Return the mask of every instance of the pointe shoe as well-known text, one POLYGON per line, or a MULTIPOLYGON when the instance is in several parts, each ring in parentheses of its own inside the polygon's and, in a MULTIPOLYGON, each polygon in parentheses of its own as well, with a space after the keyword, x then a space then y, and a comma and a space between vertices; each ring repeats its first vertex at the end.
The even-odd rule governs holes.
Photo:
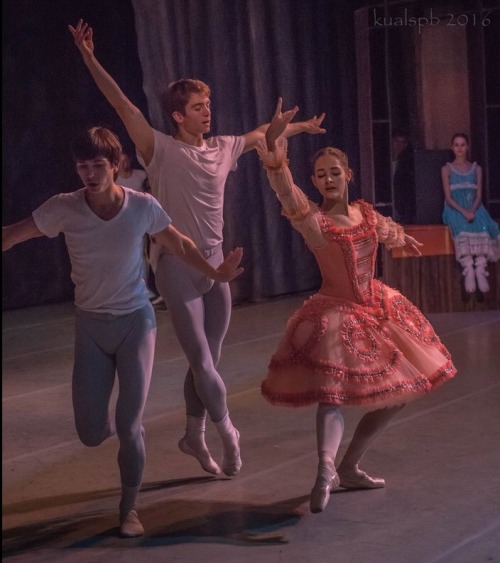
POLYGON ((178 446, 181 451, 186 454, 195 457, 199 462, 202 467, 206 472, 216 475, 220 474, 221 470, 219 466, 213 459, 210 454, 207 448, 205 451, 195 451, 188 443, 185 436, 178 442, 178 446))
POLYGON ((235 435, 236 435, 237 447, 235 451, 231 455, 226 457, 225 452, 223 455, 222 466, 222 470, 225 475, 230 477, 238 474, 242 466, 242 463, 240 455, 239 442, 240 434, 238 430, 234 429, 235 435))
POLYGON ((144 529, 139 519, 136 509, 133 509, 128 512, 124 518, 120 520, 120 535, 125 538, 130 538, 142 536, 144 533, 144 529))
POLYGON ((336 471, 331 480, 329 480, 324 477, 318 477, 310 495, 310 509, 312 513, 319 513, 323 511, 329 502, 331 491, 339 487, 339 477, 336 471))
POLYGON ((356 466, 352 468, 343 471, 339 466, 338 473, 341 487, 348 489, 373 489, 385 487, 385 480, 381 478, 372 478, 356 466))

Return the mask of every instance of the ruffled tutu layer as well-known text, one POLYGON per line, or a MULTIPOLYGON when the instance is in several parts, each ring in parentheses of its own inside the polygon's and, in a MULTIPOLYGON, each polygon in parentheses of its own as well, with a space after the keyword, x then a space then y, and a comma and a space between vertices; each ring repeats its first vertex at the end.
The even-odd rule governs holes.
MULTIPOLYGON (((462 214, 445 204, 442 217, 444 223, 450 227, 454 242, 456 256, 457 260, 464 256, 483 255, 487 257, 488 261, 495 262, 500 259, 500 229, 498 224, 492 219, 482 204, 477 210, 475 220, 469 223, 462 214)), ((454 196, 458 204, 462 206, 468 210, 475 194, 473 190, 471 194, 469 203, 464 193, 471 190, 457 190, 454 196)))
POLYGON ((465 256, 485 256, 489 262, 497 262, 500 258, 500 235, 495 238, 491 238, 487 233, 472 233, 462 232, 453 238, 455 249, 455 253, 457 260, 465 256))
POLYGON ((274 405, 301 406, 322 402, 338 405, 359 405, 379 408, 405 403, 421 396, 453 377, 456 372, 449 353, 424 315, 400 293, 373 279, 374 305, 360 305, 319 294, 312 296, 289 319, 284 336, 271 360, 267 375, 261 386, 263 396, 274 405))

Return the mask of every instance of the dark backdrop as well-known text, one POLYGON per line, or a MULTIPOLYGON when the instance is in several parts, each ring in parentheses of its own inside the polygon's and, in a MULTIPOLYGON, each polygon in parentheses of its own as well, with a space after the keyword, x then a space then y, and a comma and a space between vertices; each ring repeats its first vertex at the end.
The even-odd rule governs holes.
MULTIPOLYGON (((166 82, 185 76, 196 76, 213 87, 213 134, 241 134, 270 119, 278 95, 283 95, 286 107, 299 104, 301 119, 326 110, 327 136, 301 136, 291 140, 290 157, 296 182, 314 197, 309 180, 308 158, 314 151, 328 144, 339 146, 348 152, 356 174, 358 158, 353 13, 358 3, 329 0, 111 0, 9 0, 3 2, 3 225, 23 219, 51 195, 80 188, 67 145, 77 129, 96 124, 108 126, 118 133, 127 151, 133 149, 125 130, 89 76, 66 26, 82 17, 94 27, 97 56, 127 94, 151 120, 155 127, 168 130, 161 109, 161 91, 166 82)), ((280 215, 279 207, 268 187, 255 152, 242 156, 238 171, 230 175, 225 208, 226 248, 241 244, 245 250, 245 274, 232 284, 235 303, 316 288, 320 280, 316 265, 298 235, 280 215)), ((63 236, 50 240, 42 237, 25 243, 3 255, 3 309, 9 309, 70 300, 74 294, 63 236)), ((354 183, 350 199, 360 195, 354 183)))

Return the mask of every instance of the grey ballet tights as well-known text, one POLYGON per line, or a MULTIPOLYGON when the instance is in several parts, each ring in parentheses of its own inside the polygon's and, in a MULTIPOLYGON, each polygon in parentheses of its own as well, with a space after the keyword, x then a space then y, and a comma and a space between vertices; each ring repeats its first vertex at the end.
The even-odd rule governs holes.
POLYGON ((150 383, 153 364, 156 332, 156 318, 152 307, 149 302, 145 307, 127 315, 114 315, 103 313, 90 313, 77 310, 75 326, 75 351, 72 388, 73 404, 76 428, 80 439, 87 446, 96 447, 116 432, 120 443, 118 461, 122 485, 137 490, 141 482, 145 459, 144 436, 142 417, 150 383), (117 398, 115 420, 109 416, 109 404, 116 373, 119 381, 119 393, 117 398))
MULTIPOLYGON (((221 352, 222 343, 229 325, 231 309, 231 297, 228 283, 215 283, 174 256, 164 254, 159 261, 155 277, 157 288, 167 304, 176 334, 189 362, 189 369, 185 378, 184 389, 187 416, 205 417, 206 411, 213 422, 220 422, 227 414, 226 391, 224 383, 216 368, 221 352)), ((205 252, 205 257, 215 268, 223 261, 222 250, 219 246, 216 250, 205 252)))

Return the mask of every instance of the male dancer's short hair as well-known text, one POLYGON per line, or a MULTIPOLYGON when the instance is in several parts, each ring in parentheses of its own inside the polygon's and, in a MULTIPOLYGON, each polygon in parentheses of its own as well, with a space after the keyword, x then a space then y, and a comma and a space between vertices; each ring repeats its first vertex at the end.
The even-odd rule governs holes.
POLYGON ((104 127, 93 127, 83 131, 74 138, 71 144, 71 152, 75 163, 91 160, 100 157, 104 157, 113 165, 119 165, 122 152, 122 146, 116 134, 109 129, 104 127))
POLYGON ((181 79, 169 84, 166 93, 165 99, 167 114, 177 130, 178 125, 172 116, 174 112, 178 112, 184 115, 186 106, 192 93, 210 96, 210 89, 208 85, 200 80, 196 79, 181 79))

